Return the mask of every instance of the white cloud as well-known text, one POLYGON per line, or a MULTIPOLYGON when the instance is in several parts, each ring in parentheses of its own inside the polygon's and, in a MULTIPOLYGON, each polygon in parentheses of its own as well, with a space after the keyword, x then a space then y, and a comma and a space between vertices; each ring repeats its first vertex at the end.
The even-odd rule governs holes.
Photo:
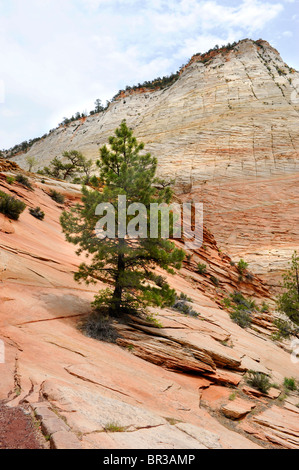
POLYGON ((288 37, 292 37, 293 35, 294 34, 290 31, 284 31, 282 34, 283 36, 288 37))
POLYGON ((221 44, 259 33, 279 15, 283 8, 280 1, 244 0, 235 5, 225 5, 217 0, 29 0, 0 0, 0 63, 3 67, 0 74, 6 85, 6 111, 11 117, 0 118, 2 146, 14 145, 10 138, 20 132, 17 141, 33 137, 30 133, 45 133, 50 118, 52 127, 65 116, 81 111, 92 109, 95 98, 110 99, 120 88, 173 72, 195 52, 203 52, 216 44, 221 44), (8 128, 6 140, 3 130, 8 128), (10 131, 16 125, 16 133, 10 131), (20 111, 20 116, 15 116, 16 111, 20 111))

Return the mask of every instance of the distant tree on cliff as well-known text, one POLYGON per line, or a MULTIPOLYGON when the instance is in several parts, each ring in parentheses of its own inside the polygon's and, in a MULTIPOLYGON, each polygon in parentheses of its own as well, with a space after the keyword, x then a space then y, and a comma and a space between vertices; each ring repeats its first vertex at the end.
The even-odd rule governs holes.
POLYGON ((31 172, 35 165, 36 166, 38 162, 38 160, 33 156, 27 156, 26 159, 26 161, 28 165, 28 171, 31 172))
POLYGON ((95 113, 99 113, 103 111, 104 111, 104 107, 100 99, 97 99, 95 102, 95 113))
POLYGON ((284 279, 283 285, 284 291, 278 298, 277 302, 278 308, 281 312, 285 313, 293 322, 299 325, 299 257, 296 251, 293 254, 290 268, 283 277, 284 279))
MULTIPOLYGON (((150 202, 169 203, 172 196, 171 189, 164 184, 155 188, 157 160, 148 153, 140 154, 144 147, 144 143, 138 143, 132 132, 123 121, 115 131, 115 135, 109 138, 109 149, 105 144, 100 150, 100 159, 97 163, 103 191, 93 190, 86 187, 82 187, 82 202, 68 212, 64 211, 60 219, 62 227, 68 241, 79 246, 77 254, 85 253, 92 258, 90 262, 81 264, 75 278, 78 282, 95 283, 98 279, 110 285, 108 289, 102 291, 96 296, 94 305, 99 311, 108 313, 111 317, 119 317, 129 312, 133 312, 148 305, 164 305, 174 301, 175 293, 164 279, 154 273, 153 269, 157 266, 172 274, 174 268, 180 268, 184 255, 183 250, 177 249, 173 243, 159 235, 155 238, 137 236, 132 238, 125 237, 128 224, 135 228, 140 227, 140 211, 137 207, 138 217, 127 210, 132 203, 143 203, 145 210, 142 215, 145 227, 149 228, 150 202), (114 237, 98 238, 96 231, 99 220, 96 209, 100 203, 109 203, 114 211, 113 221, 118 228, 123 216, 125 220, 125 233, 116 233, 114 237), (125 216, 119 206, 119 195, 126 197, 125 216)), ((104 213, 107 209, 103 209, 100 215, 104 213)))
POLYGON ((91 159, 87 160, 82 153, 75 150, 66 151, 62 154, 63 160, 56 157, 50 162, 50 166, 43 169, 41 173, 52 177, 60 179, 67 180, 73 177, 78 174, 85 174, 85 185, 89 182, 90 177, 93 163, 91 159))

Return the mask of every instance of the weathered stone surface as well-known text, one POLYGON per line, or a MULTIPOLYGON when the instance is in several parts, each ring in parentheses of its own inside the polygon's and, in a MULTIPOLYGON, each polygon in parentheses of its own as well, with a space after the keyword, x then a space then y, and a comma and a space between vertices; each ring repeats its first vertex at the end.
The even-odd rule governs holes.
MULTIPOLYGON (((208 368, 205 366, 207 371, 212 371, 216 369, 215 365, 232 369, 237 369, 245 370, 241 367, 241 359, 238 353, 224 346, 218 342, 212 337, 202 332, 200 323, 197 323, 197 329, 192 330, 177 328, 162 328, 156 329, 138 325, 137 328, 148 333, 154 334, 158 336, 157 341, 163 344, 167 344, 170 340, 177 344, 175 348, 179 346, 179 351, 188 353, 189 350, 199 361, 212 366, 208 368)), ((131 342, 134 338, 138 338, 139 334, 131 330, 127 333, 127 328, 117 327, 120 328, 125 339, 119 340, 119 344, 123 344, 127 343, 126 337, 129 337, 131 342)), ((142 344, 148 338, 144 335, 140 334, 142 344)))
POLYGON ((142 429, 132 432, 124 432, 104 433, 90 434, 84 437, 83 444, 86 448, 136 449, 207 449, 208 447, 202 444, 200 440, 198 440, 189 434, 179 429, 175 426, 171 426, 168 424, 152 428, 142 429))
POLYGON ((260 425, 267 439, 272 442, 279 444, 287 448, 298 448, 299 444, 299 424, 298 415, 286 409, 282 409, 274 405, 273 407, 266 410, 262 413, 253 417, 253 422, 260 425))
POLYGON ((55 432, 51 437, 50 440, 50 444, 52 449, 63 449, 67 450, 72 449, 76 450, 82 449, 82 447, 79 440, 77 439, 73 433, 66 431, 62 430, 62 431, 55 432))
POLYGON ((193 425, 191 425, 187 423, 179 423, 175 426, 187 434, 194 438, 205 446, 210 449, 219 449, 223 447, 219 444, 219 436, 216 434, 212 432, 205 430, 193 425))
POLYGON ((274 399, 278 398, 281 394, 281 390, 277 389, 273 387, 271 387, 268 391, 268 396, 273 399, 274 399))
POLYGON ((178 192, 190 192, 194 198, 205 204, 205 217, 221 246, 229 251, 234 259, 246 258, 255 273, 263 275, 273 283, 284 269, 294 248, 298 245, 298 234, 293 228, 299 225, 298 205, 298 130, 299 126, 297 85, 299 74, 286 65, 276 50, 264 41, 257 43, 245 39, 229 52, 216 54, 212 60, 203 65, 195 55, 176 83, 169 88, 151 93, 136 93, 112 103, 107 111, 58 128, 47 137, 34 144, 27 154, 15 156, 14 160, 24 168, 26 155, 38 157, 41 169, 52 159, 66 150, 77 149, 94 160, 98 158, 98 147, 105 143, 124 117, 134 130, 137 137, 145 142, 146 148, 158 158, 160 175, 175 177, 178 192))
POLYGON ((226 404, 221 407, 221 410, 224 415, 229 418, 234 420, 237 419, 241 419, 245 417, 254 407, 255 409, 255 404, 251 402, 249 402, 239 398, 235 398, 237 399, 233 400, 226 404))
POLYGON ((100 393, 92 392, 86 387, 70 387, 66 384, 61 383, 59 385, 52 381, 46 381, 43 385, 43 395, 52 403, 59 403, 63 408, 62 414, 66 419, 69 426, 75 431, 86 433, 98 431, 102 431, 112 423, 126 430, 135 430, 141 428, 152 427, 167 423, 164 419, 150 412, 143 408, 138 408, 124 402, 103 396, 100 393))
POLYGON ((228 386, 232 386, 237 387, 241 381, 243 377, 239 375, 226 370, 216 369, 215 373, 211 374, 208 375, 209 379, 214 382, 228 386))
MULTIPOLYGON (((83 448, 134 448, 141 447, 173 448, 202 446, 206 445, 169 423, 181 422, 217 434, 222 448, 258 448, 259 445, 239 433, 238 422, 235 430, 227 429, 208 406, 214 401, 216 411, 234 390, 226 385, 237 386, 242 375, 242 360, 249 356, 267 370, 275 382, 282 383, 287 369, 289 375, 299 379, 297 365, 291 363, 289 353, 270 340, 268 335, 259 334, 253 330, 243 330, 231 321, 229 314, 213 301, 218 290, 202 276, 195 273, 198 252, 194 253, 191 265, 185 264, 181 272, 166 278, 177 293, 184 292, 193 299, 192 307, 199 313, 198 318, 186 316, 170 309, 152 309, 164 328, 132 328, 131 335, 145 335, 148 340, 176 343, 179 351, 190 350, 195 364, 212 365, 216 359, 224 368, 218 366, 210 372, 198 370, 179 373, 150 362, 150 358, 144 352, 143 359, 122 347, 88 338, 77 329, 77 322, 89 314, 94 295, 106 286, 100 282, 95 286, 77 285, 72 278, 82 260, 75 255, 75 247, 65 241, 59 225, 59 218, 62 209, 47 195, 48 183, 39 188, 38 177, 30 176, 36 190, 30 192, 18 185, 13 185, 13 194, 4 176, 0 175, 1 189, 20 198, 31 207, 40 206, 46 213, 45 221, 38 221, 26 210, 17 222, 13 220, 14 233, 8 234, 0 233, 0 337, 6 341, 6 363, 0 366, 3 376, 0 382, 1 398, 10 400, 11 407, 21 402, 33 404, 45 419, 53 419, 53 415, 45 409, 54 406, 58 413, 57 419, 69 426, 69 431, 57 431, 52 434, 51 445, 59 447, 79 445, 71 443, 71 436, 80 436, 83 448), (126 429, 119 433, 103 432, 104 427, 113 421, 126 429)), ((235 290, 237 276, 236 269, 231 266, 229 258, 219 252, 216 243, 211 234, 205 233, 207 248, 200 251, 221 274, 221 285, 229 292, 235 290)), ((266 290, 256 277, 253 285, 245 286, 244 295, 249 288, 260 300, 266 290)), ((78 199, 72 185, 64 184, 63 189, 67 195, 67 206, 78 199)), ((265 398, 265 407, 274 402, 265 398)), ((267 439, 267 444, 271 446, 274 442, 267 439)), ((170 346, 166 354, 171 357, 170 346)), ((284 440, 277 434, 276 439, 284 440)))
POLYGON ((165 368, 179 371, 190 372, 213 372, 216 367, 210 355, 200 352, 190 345, 184 347, 180 344, 167 338, 156 336, 150 336, 138 331, 122 327, 117 329, 121 331, 122 337, 116 341, 120 346, 129 347, 133 354, 150 361, 165 368))
POLYGON ((262 392, 254 388, 245 385, 242 387, 242 391, 247 395, 251 397, 258 397, 256 398, 263 397, 268 397, 268 394, 262 392))

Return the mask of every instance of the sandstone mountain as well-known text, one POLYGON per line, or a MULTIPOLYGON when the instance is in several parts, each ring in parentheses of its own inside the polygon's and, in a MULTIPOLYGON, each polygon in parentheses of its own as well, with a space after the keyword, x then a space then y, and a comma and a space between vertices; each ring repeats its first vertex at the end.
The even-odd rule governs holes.
POLYGON ((298 72, 286 65, 277 51, 265 41, 243 40, 233 47, 211 52, 203 56, 196 54, 182 70, 178 79, 172 85, 160 90, 139 89, 120 93, 106 111, 58 128, 32 146, 26 154, 22 154, 12 157, 21 167, 26 168, 25 156, 35 156, 38 160, 38 167, 42 168, 52 159, 66 150, 75 149, 96 160, 98 156, 98 150, 124 118, 134 130, 136 137, 146 143, 146 149, 159 159, 159 173, 175 179, 177 193, 204 203, 205 207, 205 220, 221 247, 237 260, 241 257, 245 258, 254 272, 263 276, 272 285, 276 284, 299 241, 298 227, 299 215, 297 208, 299 195, 298 174, 299 117, 298 72))
POLYGON ((203 56, 196 54, 182 70, 177 79, 166 88, 128 90, 119 94, 105 111, 59 127, 34 143, 27 152, 11 156, 10 160, 0 159, 0 190, 22 200, 28 206, 16 222, 0 213, 0 346, 5 345, 5 363, 0 363, 0 401, 4 400, 10 407, 20 406, 32 413, 52 448, 116 449, 135 448, 205 449, 210 448, 299 448, 298 391, 289 391, 284 386, 285 377, 299 381, 297 358, 292 353, 296 348, 290 339, 272 339, 276 329, 274 321, 278 316, 268 284, 275 285, 298 243, 298 152, 299 108, 296 95, 299 74, 284 63, 276 50, 264 41, 244 40, 231 47, 214 50, 203 56), (175 179, 177 199, 204 202, 204 238, 202 247, 189 253, 181 271, 167 277, 170 284, 182 297, 186 311, 177 308, 151 309, 149 318, 133 318, 130 324, 114 323, 119 336, 114 344, 84 336, 77 325, 90 314, 94 294, 107 286, 99 281, 96 286, 77 285, 73 277, 81 261, 75 253, 75 247, 65 241, 59 222, 60 213, 80 200, 80 186, 25 172, 27 156, 38 158, 38 168, 42 168, 66 150, 78 150, 94 160, 98 159, 98 150, 124 118, 149 151, 159 159, 159 174, 175 179), (254 305, 249 326, 242 328, 232 320, 226 300, 237 291, 254 305), (272 385, 266 394, 249 385, 247 375, 250 370, 265 374, 272 385), (31 189, 9 178, 19 173, 26 174, 32 185, 31 189), (49 195, 51 188, 63 193, 66 199, 64 205, 55 203, 49 195), (249 262, 250 270, 241 277, 235 262, 242 258, 249 262), (45 214, 45 220, 38 220, 27 210, 39 206, 45 214), (199 272, 198 263, 206 265, 206 271, 199 272))
POLYGON ((65 241, 59 222, 60 213, 80 199, 79 186, 30 174, 31 190, 17 182, 9 183, 6 176, 14 176, 21 171, 16 165, 0 161, 0 190, 26 202, 27 207, 16 222, 0 214, 0 340, 5 344, 5 363, 0 363, 0 396, 10 407, 19 406, 34 414, 36 422, 52 448, 114 449, 119 448, 173 449, 264 448, 299 448, 298 406, 298 391, 285 393, 283 385, 285 376, 299 380, 297 364, 291 360, 291 340, 273 341, 275 311, 254 310, 250 327, 243 329, 232 321, 222 302, 223 297, 237 290, 253 298, 258 306, 265 300, 271 305, 269 293, 261 280, 255 275, 240 283, 238 270, 224 253, 220 252, 212 235, 207 229, 204 233, 204 245, 187 259, 182 270, 167 277, 171 286, 189 298, 188 305, 192 307, 192 316, 172 308, 151 310, 157 321, 135 319, 129 324, 115 324, 120 336, 114 345, 82 335, 77 326, 91 311, 90 303, 97 291, 106 287, 100 282, 95 286, 78 285, 72 277, 80 262, 73 246, 65 241), (248 385, 246 375, 248 370, 265 373, 274 386, 265 394, 248 385), (64 207, 53 201, 49 195, 51 188, 60 191, 66 198, 64 207), (45 220, 38 220, 27 210, 38 206, 45 212, 45 220), (207 265, 207 272, 199 274, 196 269, 198 261, 207 265))

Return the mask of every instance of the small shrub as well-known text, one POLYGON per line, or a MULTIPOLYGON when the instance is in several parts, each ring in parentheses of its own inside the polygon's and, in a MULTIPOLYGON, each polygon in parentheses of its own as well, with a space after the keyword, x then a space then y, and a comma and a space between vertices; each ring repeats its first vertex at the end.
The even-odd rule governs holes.
POLYGON ((197 265, 197 272, 200 274, 205 274, 207 270, 207 266, 205 264, 199 263, 197 265))
POLYGON ((268 313, 269 311, 269 306, 264 300, 261 306, 261 312, 264 313, 268 313))
POLYGON ((242 328, 246 328, 250 326, 251 324, 251 318, 250 313, 252 313, 248 310, 246 310, 237 307, 234 311, 230 313, 230 317, 233 322, 237 324, 242 328))
POLYGON ((192 302, 192 299, 188 298, 185 294, 181 293, 180 297, 176 296, 175 301, 172 306, 173 309, 176 310, 185 315, 193 316, 194 317, 198 317, 198 312, 197 312, 186 302, 192 302))
POLYGON ((30 208, 29 211, 32 216, 40 220, 43 220, 45 215, 45 214, 41 209, 40 207, 35 207, 37 208, 30 208))
POLYGON ((112 325, 111 319, 104 313, 99 312, 95 311, 82 322, 78 326, 79 330, 83 332, 87 336, 91 338, 111 343, 115 343, 117 338, 119 337, 118 333, 112 325))
POLYGON ((186 257, 186 261, 189 265, 190 264, 192 257, 192 255, 191 254, 187 254, 186 257))
POLYGON ((112 423, 107 423, 104 427, 105 431, 108 432, 124 432, 125 430, 125 428, 119 425, 115 422, 110 422, 112 423))
POLYGON ((187 302, 192 302, 192 299, 185 294, 186 293, 181 292, 179 299, 182 300, 189 301, 187 302))
POLYGON ((165 284, 165 278, 163 276, 159 275, 158 275, 155 280, 157 286, 159 287, 163 287, 165 284))
POLYGON ((231 293, 230 296, 233 302, 238 305, 245 309, 255 309, 256 307, 256 306, 255 302, 250 299, 246 299, 240 292, 235 291, 232 295, 231 293))
POLYGON ((276 389, 280 389, 280 387, 277 383, 273 383, 272 382, 271 387, 276 389))
POLYGON ((286 339, 291 338, 289 337, 295 333, 295 332, 294 328, 291 322, 282 318, 279 318, 274 320, 274 324, 277 328, 277 332, 273 333, 272 335, 272 339, 275 340, 286 339))
POLYGON ((27 205, 23 202, 5 193, 0 191, 0 212, 7 216, 8 217, 14 220, 18 220, 19 217, 21 213, 25 210, 26 206, 27 205))
POLYGON ((246 262, 242 259, 240 259, 237 266, 238 268, 238 270, 242 275, 244 272, 248 267, 248 263, 246 262))
POLYGON ((216 286, 219 286, 219 281, 215 276, 211 275, 210 278, 211 282, 216 286))
POLYGON ((287 390, 294 391, 297 389, 295 379, 293 378, 286 378, 285 376, 284 381, 284 386, 287 390))
POLYGON ((17 182, 21 184, 25 187, 29 189, 33 189, 33 188, 28 178, 25 176, 21 174, 18 174, 15 179, 17 182))
POLYGON ((11 176, 7 176, 6 179, 7 183, 11 185, 15 182, 15 179, 11 176))
POLYGON ((222 304, 225 307, 230 311, 230 315, 231 319, 241 327, 245 328, 249 327, 252 321, 252 313, 258 310, 258 308, 254 300, 245 298, 242 293, 236 291, 227 297, 223 299, 222 304))
POLYGON ((265 374, 261 372, 257 372, 252 370, 248 370, 246 379, 248 384, 257 389, 263 393, 267 394, 269 389, 271 388, 271 384, 268 376, 265 374))
POLYGON ((166 421, 171 425, 175 425, 182 422, 181 420, 171 417, 165 417, 166 421))
POLYGON ((287 394, 285 393, 281 393, 278 398, 279 401, 282 402, 287 398, 287 394))
POLYGON ((50 190, 49 195, 54 201, 60 204, 63 204, 65 200, 65 197, 60 193, 55 190, 50 190))

